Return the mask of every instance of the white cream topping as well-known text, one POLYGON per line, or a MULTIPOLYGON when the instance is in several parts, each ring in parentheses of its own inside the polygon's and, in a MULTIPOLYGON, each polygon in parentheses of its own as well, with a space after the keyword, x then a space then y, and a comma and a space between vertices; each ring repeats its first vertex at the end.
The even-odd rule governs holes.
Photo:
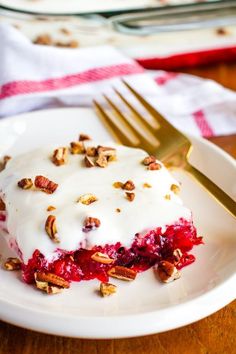
MULTIPOLYGON (((7 213, 6 227, 9 234, 9 240, 14 237, 23 255, 24 263, 31 257, 35 249, 39 249, 49 261, 56 255, 55 251, 59 248, 68 251, 76 250, 81 246, 88 249, 96 245, 114 244, 119 241, 124 247, 130 247, 134 239, 136 233, 142 233, 153 228, 160 227, 164 228, 178 221, 181 217, 190 220, 191 216, 190 210, 183 206, 180 198, 170 191, 170 185, 179 183, 171 175, 164 166, 160 170, 150 171, 142 164, 142 160, 148 155, 140 149, 134 149, 110 143, 99 145, 116 147, 117 151, 117 161, 110 162, 106 168, 95 167, 91 168, 86 168, 83 163, 84 155, 69 155, 69 161, 66 165, 56 166, 50 161, 54 148, 38 149, 16 157, 9 161, 5 170, 0 173, 0 194, 6 205, 7 213), (42 175, 59 184, 56 191, 51 195, 35 190, 22 190, 16 184, 23 178, 34 178, 38 175, 42 175), (56 216, 59 244, 54 244, 45 231, 45 222, 49 214, 56 216), (124 190, 114 188, 113 183, 118 181, 123 182, 131 179, 135 185, 135 198, 132 203, 126 199, 124 190), (87 233, 82 231, 84 221, 86 217, 94 217, 100 219, 101 223, 100 227, 87 233), (85 193, 93 193, 99 200, 87 206, 77 202, 78 198, 85 193), (57 209, 48 213, 47 209, 51 205, 57 209), (171 194, 171 200, 164 199, 166 194, 171 194), (153 188, 144 188, 144 183, 150 184, 153 188), (118 207, 121 211, 119 214, 116 210, 118 207)), ((96 147, 96 143, 88 143, 96 147)))

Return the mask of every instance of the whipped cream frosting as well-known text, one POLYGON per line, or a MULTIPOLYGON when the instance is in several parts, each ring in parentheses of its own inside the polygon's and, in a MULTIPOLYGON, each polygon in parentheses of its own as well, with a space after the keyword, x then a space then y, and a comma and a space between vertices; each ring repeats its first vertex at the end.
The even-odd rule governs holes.
MULTIPOLYGON (((55 166, 50 159, 56 146, 35 150, 11 159, 8 163, 6 169, 0 173, 0 196, 6 204, 7 217, 5 227, 8 232, 9 245, 17 244, 25 264, 37 248, 49 261, 56 257, 56 250, 61 249, 68 251, 73 251, 81 247, 89 249, 96 245, 114 244, 119 241, 124 247, 130 247, 134 239, 136 233, 144 233, 151 229, 158 227, 164 228, 176 222, 181 218, 191 220, 191 211, 184 206, 180 198, 170 190, 171 184, 179 184, 162 164, 161 170, 150 171, 142 162, 147 153, 139 149, 130 148, 112 143, 99 144, 116 148, 118 161, 110 162, 106 168, 95 167, 91 168, 86 168, 83 163, 84 155, 69 155, 69 160, 67 164, 60 166, 55 166), (53 194, 48 194, 35 190, 22 190, 16 184, 23 178, 33 178, 41 174, 59 185, 57 189, 53 194), (56 216, 59 244, 54 244, 45 231, 45 222, 49 214, 56 216), (131 202, 126 199, 124 190, 114 188, 113 183, 119 181, 123 183, 131 179, 135 185, 135 199, 131 202), (83 232, 83 224, 86 217, 94 217, 99 219, 101 223, 100 228, 87 232, 83 232), (78 198, 87 193, 92 193, 97 197, 97 201, 89 205, 78 203, 78 198), (47 208, 52 205, 57 208, 49 213, 47 208), (152 188, 144 188, 145 183, 151 184, 152 188), (172 195, 169 201, 164 197, 168 194, 172 195), (115 211, 119 208, 120 212, 115 211)), ((98 146, 96 142, 90 142, 85 145, 98 146)))

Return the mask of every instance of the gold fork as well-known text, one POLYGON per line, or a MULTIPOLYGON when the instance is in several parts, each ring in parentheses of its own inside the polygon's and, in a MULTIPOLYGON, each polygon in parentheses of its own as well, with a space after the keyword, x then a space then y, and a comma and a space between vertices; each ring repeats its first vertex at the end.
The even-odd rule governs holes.
POLYGON ((150 155, 154 155, 168 166, 176 168, 180 168, 187 172, 193 177, 232 215, 236 218, 236 202, 231 198, 212 181, 196 168, 189 163, 189 159, 192 149, 192 143, 188 138, 174 127, 155 109, 133 88, 127 82, 123 81, 124 85, 136 98, 152 119, 152 124, 148 122, 144 115, 139 112, 117 89, 113 90, 131 114, 123 113, 114 102, 105 95, 103 95, 109 107, 109 111, 105 109, 95 100, 94 103, 97 113, 103 122, 118 142, 128 146, 141 148, 147 151, 150 155))

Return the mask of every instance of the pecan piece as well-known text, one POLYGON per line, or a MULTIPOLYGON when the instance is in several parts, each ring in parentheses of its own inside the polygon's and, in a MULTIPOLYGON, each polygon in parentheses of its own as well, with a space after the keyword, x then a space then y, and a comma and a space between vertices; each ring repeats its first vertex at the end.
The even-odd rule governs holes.
POLYGON ((79 141, 80 142, 71 142, 70 145, 70 150, 71 154, 84 154, 85 152, 85 150, 84 143, 79 141))
POLYGON ((115 156, 116 154, 116 149, 111 147, 107 147, 101 146, 99 145, 97 148, 98 155, 103 155, 107 157, 115 156))
POLYGON ((181 259, 183 254, 182 253, 180 249, 178 248, 174 250, 173 253, 174 260, 174 264, 178 264, 180 260, 181 259))
POLYGON ((129 192, 124 192, 126 193, 126 197, 128 200, 128 201, 132 202, 133 201, 135 197, 135 193, 129 192))
POLYGON ((53 294, 61 293, 63 290, 63 288, 61 287, 50 285, 46 282, 35 280, 36 286, 38 289, 43 291, 50 295, 53 294))
POLYGON ((109 257, 107 254, 104 254, 100 252, 95 252, 91 257, 91 259, 99 263, 106 264, 110 264, 114 262, 114 259, 110 258, 109 257))
POLYGON ((79 202, 85 205, 89 205, 94 202, 98 200, 96 196, 92 194, 88 193, 86 194, 85 194, 79 197, 78 202, 79 202))
POLYGON ((116 212, 119 213, 121 212, 121 209, 120 208, 116 208, 116 212))
POLYGON ((49 207, 48 205, 47 211, 52 211, 56 209, 56 207, 50 205, 49 207))
POLYGON ((4 202, 1 198, 0 196, 0 211, 5 211, 6 210, 6 206, 4 202))
POLYGON ((107 157, 105 155, 101 154, 97 157, 99 158, 96 160, 96 165, 102 168, 103 168, 107 167, 108 163, 107 157))
POLYGON ((55 149, 53 154, 52 161, 56 166, 60 166, 66 164, 68 161, 68 148, 64 147, 59 147, 61 148, 55 149))
POLYGON ((84 160, 85 166, 88 168, 94 167, 95 165, 93 161, 90 157, 86 156, 85 155, 84 160))
POLYGON ((82 141, 91 140, 91 137, 89 135, 81 133, 79 136, 79 141, 82 141))
POLYGON ((54 243, 59 243, 60 241, 58 237, 57 236, 56 218, 56 217, 52 215, 49 215, 45 223, 45 230, 46 232, 50 238, 54 243))
POLYGON ((5 156, 4 156, 2 161, 0 163, 0 172, 6 168, 7 163, 11 158, 12 157, 7 155, 5 156))
POLYGON ((88 232, 92 231, 98 228, 98 226, 99 228, 101 223, 100 220, 97 218, 91 217, 87 217, 84 221, 84 226, 82 230, 82 231, 87 233, 88 232))
POLYGON ((156 157, 154 156, 147 156, 147 158, 146 156, 142 162, 145 166, 147 166, 151 164, 152 163, 156 162, 156 157))
POLYGON ((153 188, 151 187, 153 186, 148 183, 144 183, 143 186, 143 188, 153 188))
POLYGON ((117 289, 117 286, 114 285, 110 283, 101 282, 103 283, 100 283, 100 292, 103 297, 109 296, 115 293, 116 293, 117 289))
POLYGON ((35 281, 44 282, 60 287, 65 288, 69 288, 70 286, 69 282, 67 281, 63 278, 55 274, 47 272, 36 272, 35 275, 35 281))
POLYGON ((21 266, 22 262, 17 258, 9 257, 4 264, 4 268, 9 271, 21 270, 21 266))
POLYGON ((171 200, 171 195, 170 194, 166 194, 164 198, 167 200, 171 200))
POLYGON ((25 190, 32 188, 33 184, 33 182, 31 178, 25 178, 21 179, 18 183, 18 187, 25 190))
POLYGON ((123 280, 130 281, 134 280, 136 278, 137 272, 129 268, 122 266, 114 266, 116 267, 112 267, 108 272, 108 275, 115 278, 123 280))
POLYGON ((95 147, 87 147, 86 150, 86 155, 90 157, 94 157, 97 156, 97 148, 95 147))
POLYGON ((118 181, 116 182, 114 182, 113 185, 114 188, 118 189, 122 188, 123 190, 123 183, 118 181))
POLYGON ((160 166, 162 165, 156 162, 152 162, 154 163, 150 163, 147 168, 149 169, 147 170, 160 170, 162 166, 160 166))
POLYGON ((131 191, 135 189, 135 185, 134 185, 133 181, 129 180, 127 181, 123 184, 122 189, 126 190, 131 191))
POLYGON ((180 191, 180 187, 178 185, 174 184, 172 184, 170 188, 171 190, 174 194, 178 194, 180 191))
POLYGON ((164 260, 164 261, 159 262, 157 270, 157 272, 161 281, 165 283, 168 283, 180 278, 180 274, 174 264, 164 260))
POLYGON ((47 178, 43 176, 36 176, 34 181, 35 187, 48 194, 51 194, 55 192, 58 186, 59 185, 52 181, 51 181, 47 178))

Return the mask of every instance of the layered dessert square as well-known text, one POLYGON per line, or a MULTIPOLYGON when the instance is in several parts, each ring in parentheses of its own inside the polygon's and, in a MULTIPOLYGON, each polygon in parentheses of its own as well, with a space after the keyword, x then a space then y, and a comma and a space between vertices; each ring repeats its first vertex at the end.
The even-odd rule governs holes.
POLYGON ((137 274, 154 266, 162 281, 167 282, 177 279, 180 275, 179 270, 196 259, 189 252, 194 246, 202 243, 202 238, 197 236, 196 230, 193 224, 191 211, 184 206, 179 196, 180 185, 160 161, 141 150, 110 143, 99 144, 90 140, 88 136, 81 134, 78 141, 71 142, 69 146, 41 148, 9 159, 5 162, 3 170, 0 174, 0 227, 5 233, 9 247, 15 251, 18 260, 10 259, 5 263, 8 269, 21 268, 24 281, 29 284, 34 283, 40 289, 50 293, 55 293, 70 286, 70 281, 97 279, 102 282, 102 291, 112 293, 112 284, 108 283, 110 277, 126 280, 134 280, 137 274))

